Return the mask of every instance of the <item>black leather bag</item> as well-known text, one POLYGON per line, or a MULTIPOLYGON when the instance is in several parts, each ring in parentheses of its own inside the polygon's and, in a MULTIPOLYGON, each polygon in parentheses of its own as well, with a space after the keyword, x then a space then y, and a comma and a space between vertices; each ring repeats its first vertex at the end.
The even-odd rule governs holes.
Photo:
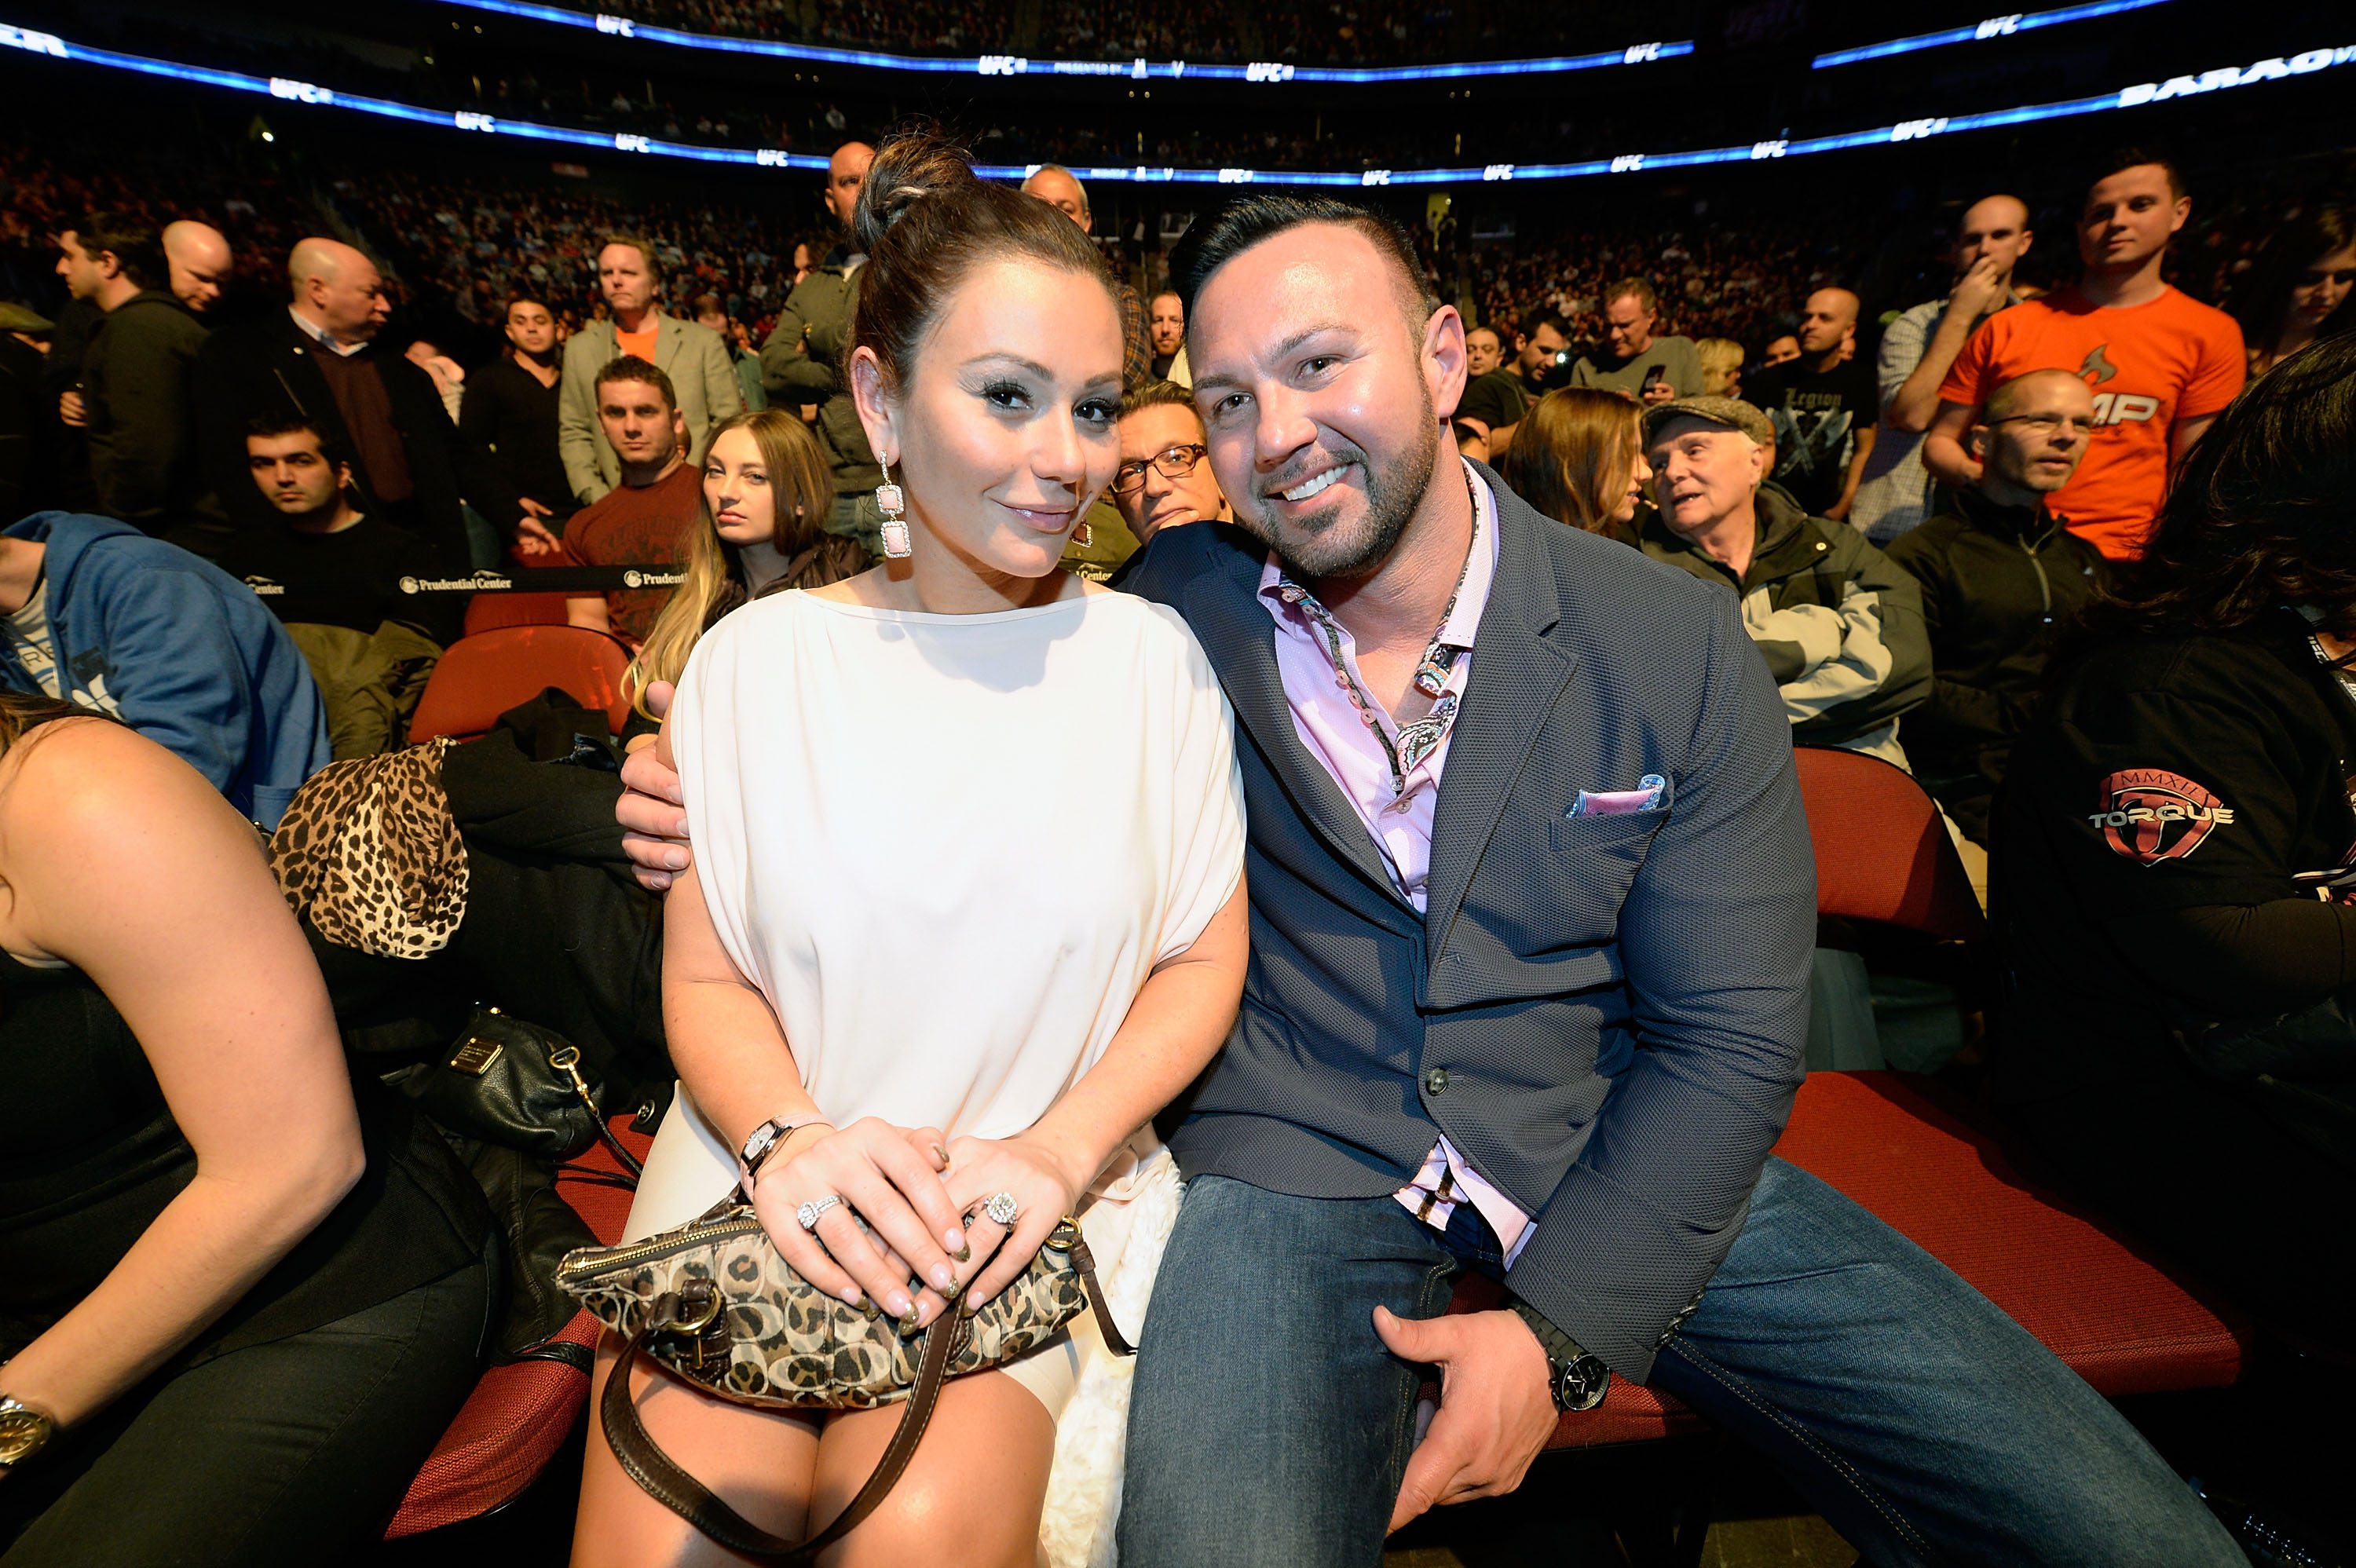
POLYGON ((551 1164, 573 1158, 601 1139, 633 1178, 639 1174, 641 1165, 612 1135, 605 1120, 602 1086, 591 1084, 581 1070, 579 1050, 555 1032, 501 1014, 497 1008, 480 1008, 440 1061, 409 1077, 402 1086, 422 1111, 452 1135, 502 1146, 551 1164))

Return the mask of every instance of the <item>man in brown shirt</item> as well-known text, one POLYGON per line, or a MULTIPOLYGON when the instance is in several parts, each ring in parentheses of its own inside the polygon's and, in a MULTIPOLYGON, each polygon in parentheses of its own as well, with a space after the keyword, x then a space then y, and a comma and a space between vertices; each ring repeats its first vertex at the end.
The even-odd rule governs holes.
MULTIPOLYGON (((620 482, 616 488, 573 515, 563 537, 565 565, 669 567, 681 558, 687 529, 695 524, 701 503, 701 474, 687 462, 688 441, 671 381, 665 372, 645 359, 626 355, 599 368, 593 389, 599 425, 618 463, 620 482)), ((569 598, 568 621, 574 625, 612 634, 635 650, 644 641, 671 591, 666 587, 619 590, 569 598)))

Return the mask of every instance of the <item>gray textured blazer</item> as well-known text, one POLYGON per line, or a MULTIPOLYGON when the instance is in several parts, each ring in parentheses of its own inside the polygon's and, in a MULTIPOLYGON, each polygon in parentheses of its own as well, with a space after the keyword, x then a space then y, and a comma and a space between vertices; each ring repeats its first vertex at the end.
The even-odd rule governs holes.
POLYGON ((1395 891, 1374 843, 1337 784, 1299 741, 1274 659, 1272 623, 1256 594, 1266 550, 1238 528, 1205 523, 1158 533, 1129 586, 1183 612, 1219 675, 1234 706, 1248 808, 1251 956, 1238 1022, 1170 1141, 1187 1177, 1214 1173, 1289 1194, 1342 1199, 1387 1195, 1412 1177, 1441 1132, 1539 1225, 1506 1279, 1511 1288, 1625 1377, 1644 1379, 1659 1344, 1729 1251, 1800 1078, 1815 915, 1815 867, 1779 696, 1729 596, 1618 543, 1545 519, 1483 470, 1499 499, 1500 561, 1439 794, 1425 914, 1395 891), (1632 791, 1648 773, 1668 781, 1666 804, 1641 816, 1566 816, 1581 791, 1632 791))
MULTIPOLYGON (((559 410, 558 452, 575 497, 584 505, 602 497, 619 483, 619 463, 605 436, 596 414, 594 383, 597 372, 620 355, 615 325, 609 320, 590 322, 567 340, 562 357, 559 410)), ((700 466, 714 427, 743 411, 744 400, 727 348, 716 332, 659 312, 655 363, 672 382, 687 430, 690 464, 700 466)))

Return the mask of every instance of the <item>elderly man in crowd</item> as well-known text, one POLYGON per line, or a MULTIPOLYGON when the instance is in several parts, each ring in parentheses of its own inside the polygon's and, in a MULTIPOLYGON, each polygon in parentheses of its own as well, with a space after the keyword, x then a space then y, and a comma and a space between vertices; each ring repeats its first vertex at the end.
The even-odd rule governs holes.
POLYGON ((1951 493, 1949 507, 1890 545, 1888 559, 1920 583, 1933 663, 1932 695, 1906 723, 1906 749, 1919 778, 1971 841, 1986 846, 1994 794, 2003 780, 2012 743, 2034 711, 2049 652, 2062 626, 2096 594, 2106 564, 2096 545, 2069 531, 2069 518, 2050 506, 2050 498, 2072 480, 2088 450, 2096 421, 2093 392, 2073 371, 2032 371, 1997 389, 1969 436, 1982 475, 1971 490, 1951 493))
POLYGON ((855 140, 834 150, 822 199, 845 240, 795 286, 761 350, 764 385, 772 405, 817 406, 816 432, 827 454, 836 494, 824 526, 830 533, 856 539, 874 555, 882 555, 881 515, 873 498, 883 475, 848 390, 839 380, 837 363, 847 342, 864 254, 852 250, 852 216, 874 149, 855 140))
POLYGON ((1776 435, 1762 411, 1735 399, 1695 397, 1650 410, 1644 423, 1657 509, 1641 536, 1644 553, 1730 591, 1740 602, 1742 624, 1767 659, 1797 743, 1856 750, 1904 767, 1908 763, 1898 739, 1898 717, 1928 697, 1931 668, 1918 587, 1856 531, 1804 513, 1783 490, 1763 485, 1766 452, 1776 435))
POLYGON ((651 244, 637 235, 608 236, 596 258, 601 293, 611 312, 609 320, 590 322, 566 341, 563 350, 558 430, 559 451, 573 494, 584 506, 598 499, 622 481, 622 460, 605 438, 595 406, 597 375, 606 364, 628 356, 662 368, 677 390, 677 405, 688 434, 688 462, 699 465, 713 428, 743 411, 743 397, 727 347, 718 334, 702 325, 668 315, 659 309, 660 281, 651 244))
POLYGON ((398 353, 381 351, 377 340, 392 310, 378 268, 364 252, 336 240, 313 236, 294 246, 288 263, 294 296, 286 312, 225 328, 207 340, 197 362, 199 453, 213 490, 235 527, 277 527, 277 515, 255 486, 248 469, 247 434, 256 419, 310 419, 336 448, 351 455, 360 509, 420 536, 449 571, 464 571, 471 560, 462 502, 517 536, 548 538, 519 494, 479 444, 460 434, 428 373, 398 353))

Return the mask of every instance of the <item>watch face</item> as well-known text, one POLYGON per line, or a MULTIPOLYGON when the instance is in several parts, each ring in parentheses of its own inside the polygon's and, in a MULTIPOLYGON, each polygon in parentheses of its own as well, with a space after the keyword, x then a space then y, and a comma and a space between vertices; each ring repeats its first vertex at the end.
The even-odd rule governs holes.
POLYGON ((1609 1385, 1609 1371, 1599 1360, 1591 1355, 1583 1355, 1562 1369, 1558 1403, 1567 1411, 1579 1412, 1593 1409, 1601 1403, 1609 1385))
POLYGON ((0 1412, 0 1466, 13 1465, 37 1451, 47 1441, 52 1429, 48 1418, 28 1411, 0 1412))

